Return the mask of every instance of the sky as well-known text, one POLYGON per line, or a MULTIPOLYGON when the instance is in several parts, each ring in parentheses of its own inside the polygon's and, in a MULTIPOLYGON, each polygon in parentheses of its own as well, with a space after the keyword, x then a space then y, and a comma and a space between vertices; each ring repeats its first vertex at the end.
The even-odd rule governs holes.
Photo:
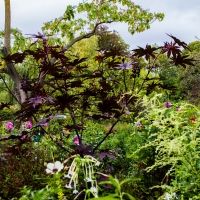
MULTIPOLYGON (((198 0, 133 0, 134 3, 140 5, 143 9, 147 9, 151 12, 161 12, 165 14, 165 19, 161 22, 156 21, 151 24, 151 28, 141 33, 137 33, 132 35, 128 32, 128 28, 126 24, 115 23, 110 26, 110 30, 115 30, 121 35, 125 42, 129 44, 131 49, 137 48, 137 46, 145 47, 146 44, 152 45, 156 43, 157 45, 161 45, 167 41, 171 41, 170 37, 166 35, 166 33, 171 34, 179 39, 184 42, 189 43, 194 41, 200 38, 200 1, 198 0)), ((35 34, 40 31, 44 23, 60 17, 64 12, 68 4, 77 5, 81 0, 33 0, 35 1, 27 0, 11 0, 11 24, 12 28, 17 28, 22 31, 23 34, 35 34)), ((4 30, 4 0, 0 0, 0 30, 4 30)))

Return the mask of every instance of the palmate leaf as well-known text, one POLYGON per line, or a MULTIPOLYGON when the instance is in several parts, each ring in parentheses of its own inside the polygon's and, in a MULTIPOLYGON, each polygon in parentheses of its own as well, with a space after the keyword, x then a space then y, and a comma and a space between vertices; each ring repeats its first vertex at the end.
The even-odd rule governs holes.
POLYGON ((110 51, 105 51, 104 56, 102 57, 106 58, 110 57, 114 58, 116 56, 121 56, 122 54, 121 50, 116 48, 115 46, 115 48, 108 50, 110 51))
POLYGON ((1 102, 0 106, 0 110, 4 109, 5 108, 9 108, 11 104, 7 103, 5 103, 1 102))
POLYGON ((114 98, 109 98, 111 99, 106 99, 99 103, 98 105, 98 109, 103 113, 111 113, 117 111, 115 110, 120 110, 121 108, 122 107, 118 104, 116 99, 114 98))
POLYGON ((177 87, 165 85, 160 83, 156 83, 154 82, 149 84, 148 84, 146 88, 146 95, 148 95, 154 91, 156 87, 159 87, 163 89, 170 90, 175 90, 176 88, 177 87))
POLYGON ((78 154, 82 157, 84 157, 86 155, 93 155, 92 149, 92 145, 84 146, 86 145, 81 144, 79 145, 74 145, 71 147, 75 149, 71 154, 73 155, 78 154))
POLYGON ((117 68, 116 67, 120 66, 118 65, 122 63, 118 61, 113 59, 113 60, 107 62, 107 64, 109 68, 114 68, 112 69, 117 70, 117 68))
POLYGON ((77 81, 68 82, 66 85, 67 87, 72 88, 81 87, 83 82, 81 80, 77 80, 77 81))
POLYGON ((182 56, 179 54, 178 53, 177 57, 172 58, 172 59, 176 66, 179 65, 183 66, 185 69, 187 64, 188 65, 195 66, 192 62, 196 60, 194 60, 186 57, 188 57, 188 55, 184 56, 182 56))
POLYGON ((111 85, 110 87, 110 84, 106 83, 106 81, 99 81, 100 84, 104 91, 111 91, 113 89, 111 85))
POLYGON ((133 56, 137 56, 140 57, 145 56, 145 59, 148 60, 151 58, 149 57, 155 58, 155 56, 154 52, 160 48, 151 47, 151 46, 147 44, 145 49, 141 47, 137 46, 140 48, 132 50, 132 51, 136 53, 133 54, 133 56))
POLYGON ((169 34, 166 34, 173 39, 175 44, 177 44, 185 49, 186 49, 190 50, 186 43, 182 41, 181 41, 175 37, 169 34))
POLYGON ((178 46, 174 43, 170 42, 172 43, 166 42, 165 41, 164 46, 160 47, 162 48, 162 52, 164 53, 167 52, 167 57, 170 58, 171 54, 174 58, 175 57, 179 54, 181 54, 180 46, 178 46))
POLYGON ((55 106, 57 109, 62 111, 63 113, 65 109, 66 108, 70 109, 69 106, 70 104, 74 104, 76 100, 80 100, 78 99, 80 98, 74 95, 70 95, 66 94, 65 95, 61 95, 56 97, 55 106))
POLYGON ((21 53, 17 52, 19 53, 15 53, 11 55, 9 55, 3 58, 6 62, 7 61, 17 63, 22 63, 24 60, 26 56, 26 54, 25 53, 21 53))
POLYGON ((36 61, 38 61, 40 59, 45 57, 45 53, 43 49, 38 48, 34 51, 30 50, 26 50, 24 51, 25 55, 29 55, 33 56, 36 61))

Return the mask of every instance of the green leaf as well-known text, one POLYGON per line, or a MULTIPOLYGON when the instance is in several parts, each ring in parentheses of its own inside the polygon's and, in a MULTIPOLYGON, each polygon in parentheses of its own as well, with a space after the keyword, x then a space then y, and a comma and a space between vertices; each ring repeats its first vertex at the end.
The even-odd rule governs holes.
POLYGON ((133 181, 134 179, 129 178, 127 179, 126 179, 120 182, 120 186, 127 182, 133 181))
POLYGON ((93 198, 88 200, 115 200, 119 199, 117 195, 115 194, 110 194, 110 195, 103 197, 93 198))
POLYGON ((123 192, 122 195, 127 195, 128 196, 130 200, 136 200, 133 196, 127 193, 123 192))

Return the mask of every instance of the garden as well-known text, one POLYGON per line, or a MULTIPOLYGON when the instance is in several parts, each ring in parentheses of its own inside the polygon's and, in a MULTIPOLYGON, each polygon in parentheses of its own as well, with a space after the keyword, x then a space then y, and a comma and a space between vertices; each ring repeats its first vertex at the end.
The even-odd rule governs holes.
MULTIPOLYGON (((200 114, 199 107, 200 77, 199 62, 200 40, 187 44, 169 33, 169 41, 164 41, 163 46, 149 45, 130 50, 128 45, 116 31, 110 31, 106 25, 115 22, 126 23, 131 34, 149 29, 152 21, 163 19, 164 15, 160 13, 152 13, 135 4, 130 0, 93 0, 80 3, 76 6, 68 6, 63 16, 46 23, 42 28, 42 33, 33 34, 24 36, 20 30, 10 28, 7 17, 5 29, 0 32, 0 86, 1 90, 0 101, 0 199, 41 200, 85 200, 89 199, 102 200, 196 200, 200 199, 200 114), (81 13, 85 13, 86 19, 76 17, 81 13), (14 41, 11 48, 10 41, 11 35, 14 41)), ((5 8, 10 7, 6 4, 5 8)))

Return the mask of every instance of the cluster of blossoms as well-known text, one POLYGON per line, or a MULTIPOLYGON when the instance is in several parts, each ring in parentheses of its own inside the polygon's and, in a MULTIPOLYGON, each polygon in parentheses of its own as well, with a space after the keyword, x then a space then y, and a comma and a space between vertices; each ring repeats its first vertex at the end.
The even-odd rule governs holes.
POLYGON ((167 200, 178 199, 177 195, 175 194, 177 193, 168 194, 170 193, 165 193, 164 200, 167 200))
MULTIPOLYGON (((78 180, 78 176, 80 172, 81 168, 82 169, 84 174, 84 181, 90 183, 90 188, 86 190, 88 191, 86 192, 90 192, 95 198, 98 197, 98 190, 97 183, 96 179, 94 175, 94 166, 99 166, 100 162, 93 157, 88 155, 84 156, 84 158, 82 158, 78 155, 76 155, 72 157, 75 157, 68 171, 67 175, 65 175, 65 177, 70 179, 68 184, 65 185, 66 188, 73 188, 73 194, 79 193, 78 192, 77 188, 78 180)), ((66 162, 70 159, 68 159, 64 162, 66 162)))
POLYGON ((79 143, 79 139, 77 135, 75 135, 73 141, 75 145, 79 145, 80 141, 79 143))
MULTIPOLYGON (((5 130, 8 132, 12 132, 14 128, 14 124, 11 122, 6 122, 8 123, 3 122, 5 130)), ((32 128, 32 126, 33 126, 31 121, 29 120, 25 122, 23 126, 24 129, 28 130, 32 128)))
POLYGON ((5 126, 5 130, 9 132, 12 132, 14 128, 14 126, 12 122, 6 122, 8 123, 4 124, 5 126))
MULTIPOLYGON (((169 102, 164 102, 164 104, 166 108, 169 108, 173 105, 169 102)), ((176 108, 177 111, 182 112, 182 109, 179 107, 176 108)))
POLYGON ((26 129, 31 129, 32 127, 33 126, 31 121, 29 120, 25 122, 24 127, 26 129))

